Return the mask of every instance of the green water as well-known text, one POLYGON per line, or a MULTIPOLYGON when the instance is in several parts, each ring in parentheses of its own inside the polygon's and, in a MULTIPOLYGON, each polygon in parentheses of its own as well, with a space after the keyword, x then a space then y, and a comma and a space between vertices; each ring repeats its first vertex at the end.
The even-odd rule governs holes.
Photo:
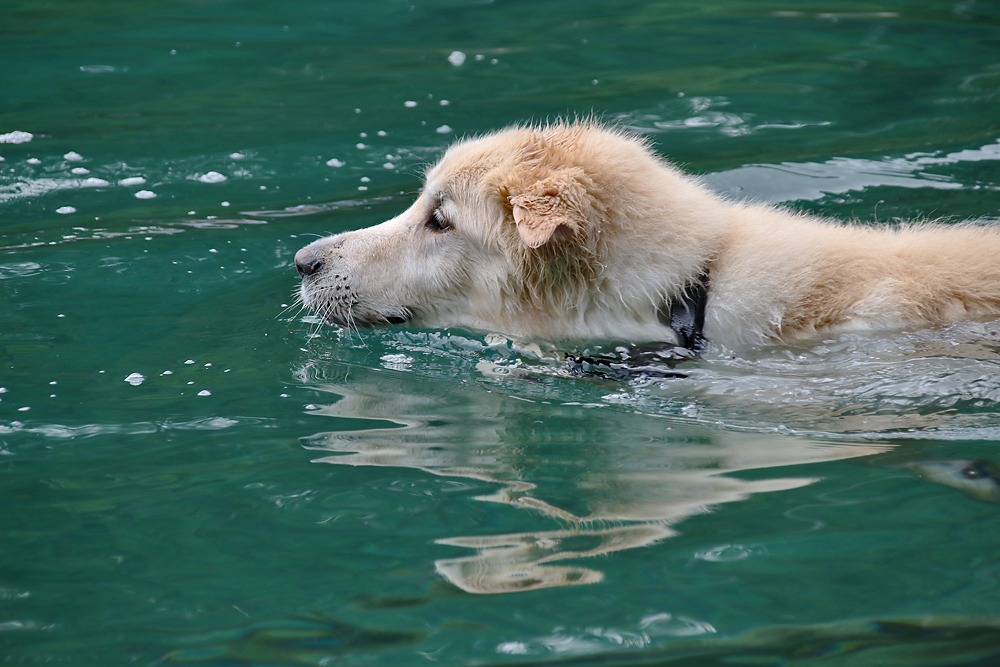
POLYGON ((1000 9, 991 2, 496 2, 6 1, 0 13, 0 664, 280 665, 659 664, 989 665, 1000 659, 1000 506, 919 477, 914 463, 1000 457, 1000 350, 995 322, 889 335, 846 335, 795 347, 709 353, 682 381, 617 383, 569 376, 558 366, 475 332, 396 329, 353 334, 323 327, 294 305, 294 251, 318 235, 373 225, 408 206, 423 166, 455 138, 527 119, 591 112, 649 135, 659 148, 722 192, 865 221, 941 215, 996 220, 1000 211, 1000 9))

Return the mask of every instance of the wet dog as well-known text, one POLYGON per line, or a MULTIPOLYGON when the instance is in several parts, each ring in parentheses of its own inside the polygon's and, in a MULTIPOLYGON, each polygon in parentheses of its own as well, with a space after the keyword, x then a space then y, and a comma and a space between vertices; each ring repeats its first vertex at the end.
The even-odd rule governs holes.
POLYGON ((590 122, 560 122, 544 126, 515 127, 454 144, 427 174, 422 193, 408 210, 381 225, 317 240, 296 253, 303 303, 333 324, 349 327, 404 323, 431 328, 458 327, 502 333, 520 340, 613 340, 661 343, 699 349, 706 339, 729 346, 801 339, 826 330, 856 330, 925 325, 1000 314, 1000 228, 985 225, 924 223, 886 228, 840 223, 765 205, 726 201, 653 153, 648 143, 621 130, 590 122))

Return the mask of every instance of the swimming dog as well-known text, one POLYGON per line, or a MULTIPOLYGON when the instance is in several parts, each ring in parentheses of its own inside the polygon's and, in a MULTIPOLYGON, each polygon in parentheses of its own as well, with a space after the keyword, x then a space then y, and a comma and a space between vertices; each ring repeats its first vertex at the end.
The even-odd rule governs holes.
POLYGON ((501 333, 519 340, 569 341, 603 339, 678 345, 698 351, 708 339, 730 347, 803 339, 819 332, 920 326, 1000 314, 1000 227, 974 224, 916 223, 889 228, 835 221, 762 204, 725 200, 655 154, 648 142, 619 129, 588 121, 514 127, 455 143, 427 173, 421 194, 406 211, 382 224, 317 240, 296 253, 303 303, 333 324, 348 327, 406 323, 429 328, 457 327, 501 333))

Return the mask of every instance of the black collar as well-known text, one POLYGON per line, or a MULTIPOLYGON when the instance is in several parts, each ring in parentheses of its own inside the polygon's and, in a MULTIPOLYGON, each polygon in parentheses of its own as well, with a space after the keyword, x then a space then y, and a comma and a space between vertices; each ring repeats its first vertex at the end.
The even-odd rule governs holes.
POLYGON ((709 274, 707 266, 695 279, 686 284, 682 294, 675 300, 669 300, 664 303, 659 312, 659 319, 674 331, 678 339, 678 347, 691 352, 696 356, 703 352, 707 343, 703 330, 708 296, 709 274))
POLYGON ((571 372, 579 376, 590 376, 613 380, 629 380, 638 375, 660 378, 685 378, 686 374, 673 370, 676 365, 699 356, 704 350, 708 342, 703 332, 709 285, 709 274, 707 266, 696 278, 686 284, 682 293, 677 299, 664 301, 658 313, 659 320, 674 331, 678 341, 675 347, 668 350, 640 347, 631 349, 625 361, 617 360, 604 356, 590 357, 569 354, 565 357, 571 364, 571 372))

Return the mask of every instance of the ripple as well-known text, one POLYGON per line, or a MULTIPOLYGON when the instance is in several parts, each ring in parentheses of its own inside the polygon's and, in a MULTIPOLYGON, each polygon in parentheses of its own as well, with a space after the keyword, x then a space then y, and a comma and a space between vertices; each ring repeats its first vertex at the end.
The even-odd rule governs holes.
POLYGON ((322 330, 336 337, 325 354, 319 338, 314 343, 315 362, 299 370, 300 381, 323 383, 325 364, 346 354, 342 347, 377 345, 386 350, 381 359, 382 366, 438 379, 473 373, 477 380, 497 385, 521 400, 556 401, 660 416, 670 421, 746 432, 796 434, 835 440, 864 438, 923 437, 942 439, 952 436, 978 440, 996 439, 1000 421, 1000 326, 1000 322, 966 322, 910 332, 851 332, 798 345, 772 346, 735 352, 717 347, 692 364, 679 367, 688 377, 663 380, 640 375, 625 383, 598 382, 573 376, 555 349, 523 348, 499 337, 477 338, 456 333, 391 330, 366 331, 363 341, 342 331, 322 330), (539 381, 524 382, 526 375, 539 381), (470 365, 470 355, 479 361, 470 365))
POLYGON ((765 129, 799 129, 810 126, 825 126, 831 124, 826 121, 777 121, 757 122, 753 114, 742 114, 729 110, 722 110, 731 106, 731 102, 724 96, 697 96, 687 97, 681 92, 677 99, 668 105, 668 114, 651 113, 639 114, 624 114, 617 117, 616 121, 629 129, 642 133, 656 133, 676 131, 712 129, 723 135, 734 137, 750 135, 765 129))
POLYGON ((159 422, 146 421, 140 422, 70 425, 53 423, 41 424, 32 424, 20 421, 0 423, 0 433, 8 435, 22 433, 38 435, 59 439, 75 440, 108 435, 139 435, 171 430, 217 431, 243 425, 252 425, 272 428, 276 426, 276 420, 266 417, 225 417, 218 416, 179 420, 166 420, 159 422))
POLYGON ((695 558, 706 561, 720 563, 744 560, 753 556, 760 552, 758 549, 737 544, 725 544, 707 550, 701 551, 695 554, 695 558))

